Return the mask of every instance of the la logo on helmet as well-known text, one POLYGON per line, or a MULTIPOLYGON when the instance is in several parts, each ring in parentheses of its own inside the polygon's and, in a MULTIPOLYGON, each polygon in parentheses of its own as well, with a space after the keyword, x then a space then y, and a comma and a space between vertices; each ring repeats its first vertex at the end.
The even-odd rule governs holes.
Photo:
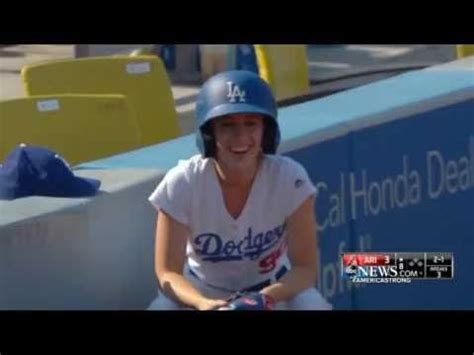
POLYGON ((239 86, 230 81, 227 82, 228 90, 227 97, 231 103, 235 103, 236 101, 237 96, 239 101, 240 102, 246 102, 245 97, 246 93, 245 91, 240 89, 239 86))

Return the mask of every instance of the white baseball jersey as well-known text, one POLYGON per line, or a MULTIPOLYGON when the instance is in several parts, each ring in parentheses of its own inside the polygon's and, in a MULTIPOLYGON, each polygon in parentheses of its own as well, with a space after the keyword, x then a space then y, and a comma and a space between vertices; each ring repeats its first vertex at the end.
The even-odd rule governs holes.
POLYGON ((246 289, 279 276, 291 268, 288 258, 286 245, 287 237, 286 219, 311 195, 315 193, 315 188, 302 165, 287 157, 275 155, 265 155, 255 178, 245 205, 240 215, 235 220, 227 211, 213 160, 196 155, 188 160, 179 162, 177 166, 170 170, 149 198, 150 202, 158 209, 162 209, 179 222, 187 226, 192 231, 187 246, 187 268, 204 283, 220 289, 233 291, 246 289))

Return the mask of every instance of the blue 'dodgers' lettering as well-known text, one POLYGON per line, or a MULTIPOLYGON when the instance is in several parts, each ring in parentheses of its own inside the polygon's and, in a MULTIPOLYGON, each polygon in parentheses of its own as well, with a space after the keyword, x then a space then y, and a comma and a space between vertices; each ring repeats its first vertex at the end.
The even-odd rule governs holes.
POLYGON ((256 260, 265 252, 275 246, 281 240, 286 228, 286 223, 285 223, 270 230, 255 234, 250 226, 248 229, 247 235, 240 240, 234 240, 224 241, 220 235, 213 233, 203 233, 196 236, 192 241, 196 254, 202 257, 204 261, 216 262, 242 260, 245 259, 256 260))

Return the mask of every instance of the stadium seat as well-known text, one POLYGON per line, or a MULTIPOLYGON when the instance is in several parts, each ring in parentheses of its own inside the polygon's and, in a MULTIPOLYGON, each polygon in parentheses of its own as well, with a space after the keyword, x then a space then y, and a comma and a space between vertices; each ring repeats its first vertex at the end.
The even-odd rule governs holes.
POLYGON ((474 45, 457 45, 456 48, 457 54, 457 58, 460 59, 469 56, 474 55, 474 45))
POLYGON ((305 45, 254 45, 259 74, 262 78, 268 82, 278 100, 286 99, 307 94, 310 90, 309 71, 305 45))
POLYGON ((136 116, 141 135, 140 146, 147 146, 175 138, 180 135, 178 116, 176 111, 170 82, 165 68, 161 59, 156 56, 111 56, 109 57, 94 57, 75 59, 57 60, 25 66, 22 70, 22 78, 27 95, 84 94, 121 94, 126 96, 136 116))
POLYGON ((20 143, 43 146, 58 152, 72 165, 114 155, 123 152, 138 148, 140 140, 140 133, 133 113, 124 95, 75 95, 67 94, 60 95, 35 96, 3 101, 0 101, 0 162, 20 143))

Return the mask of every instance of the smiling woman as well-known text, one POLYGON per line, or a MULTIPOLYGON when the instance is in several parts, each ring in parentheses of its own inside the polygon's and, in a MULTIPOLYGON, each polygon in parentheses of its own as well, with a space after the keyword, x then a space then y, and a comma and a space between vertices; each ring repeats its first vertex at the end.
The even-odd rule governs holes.
POLYGON ((251 182, 255 176, 259 164, 261 159, 261 145, 264 128, 263 117, 259 114, 235 114, 212 120, 212 133, 214 137, 216 148, 216 170, 220 179, 221 184, 234 185, 242 185, 238 182, 251 182))
POLYGON ((331 308, 316 289, 317 242, 316 223, 314 216, 314 201, 315 189, 304 168, 293 159, 275 155, 280 139, 276 103, 269 86, 256 74, 246 71, 229 71, 214 76, 205 83, 197 98, 196 117, 198 127, 197 144, 201 153, 171 169, 149 198, 158 211, 156 234, 155 269, 160 287, 160 296, 151 304, 150 309, 173 309, 188 308, 202 310, 225 309, 327 309, 331 308))

